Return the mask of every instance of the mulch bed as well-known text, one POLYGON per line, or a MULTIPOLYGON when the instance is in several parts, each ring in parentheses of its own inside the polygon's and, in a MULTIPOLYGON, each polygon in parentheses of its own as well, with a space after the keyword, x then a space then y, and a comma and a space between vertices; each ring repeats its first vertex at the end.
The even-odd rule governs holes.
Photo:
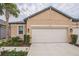
MULTIPOLYGON (((24 43, 24 41, 21 40, 21 41, 15 43, 18 43, 16 46, 15 44, 8 44, 8 43, 11 43, 9 42, 4 45, 3 45, 1 47, 30 47, 31 46, 31 43, 27 44, 24 43)), ((5 42, 4 43, 5 43, 5 42)))
POLYGON ((79 47, 79 44, 75 44, 75 46, 79 47))
POLYGON ((69 44, 71 44, 75 46, 79 47, 79 44, 75 44, 75 45, 70 42, 69 44))

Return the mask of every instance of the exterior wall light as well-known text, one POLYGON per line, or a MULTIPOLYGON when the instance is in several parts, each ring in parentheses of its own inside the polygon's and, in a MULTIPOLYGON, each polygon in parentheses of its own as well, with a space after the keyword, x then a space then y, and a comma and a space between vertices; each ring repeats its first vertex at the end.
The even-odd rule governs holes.
POLYGON ((73 32, 73 30, 74 29, 70 28, 70 32, 73 32))

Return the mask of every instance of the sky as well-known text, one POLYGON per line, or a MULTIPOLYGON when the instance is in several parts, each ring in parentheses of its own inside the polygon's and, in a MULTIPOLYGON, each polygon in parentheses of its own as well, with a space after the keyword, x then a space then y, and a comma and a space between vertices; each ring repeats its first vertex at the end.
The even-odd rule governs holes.
MULTIPOLYGON (((66 3, 17 3, 17 6, 20 11, 19 17, 17 18, 16 18, 12 16, 10 16, 9 21, 10 22, 23 21, 23 19, 41 10, 50 6, 52 6, 57 9, 65 13, 66 14, 67 14, 75 18, 79 19, 79 10, 78 12, 79 8, 79 3, 68 3, 70 4, 66 3)), ((5 20, 5 17, 4 16, 0 16, 0 19, 5 20)))

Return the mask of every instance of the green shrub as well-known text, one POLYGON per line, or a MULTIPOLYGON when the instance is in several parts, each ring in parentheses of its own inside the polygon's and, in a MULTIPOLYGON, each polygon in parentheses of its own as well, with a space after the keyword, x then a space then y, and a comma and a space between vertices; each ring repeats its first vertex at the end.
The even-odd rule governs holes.
POLYGON ((17 51, 15 50, 9 51, 5 50, 7 51, 2 51, 1 54, 1 56, 26 56, 28 52, 22 51, 17 51))
POLYGON ((24 43, 26 43, 26 39, 27 37, 25 33, 24 38, 24 43))
POLYGON ((74 34, 71 35, 72 42, 71 43, 75 45, 77 41, 78 37, 78 35, 74 34))
POLYGON ((30 38, 30 35, 24 35, 24 40, 20 40, 20 38, 18 37, 13 37, 5 42, 0 43, 0 47, 3 46, 30 46, 31 45, 30 40, 31 36, 30 38))
POLYGON ((12 39, 15 43, 15 41, 19 41, 20 38, 18 36, 16 37, 12 37, 12 39))
POLYGON ((2 42, 1 44, 0 42, 0 48, 2 46, 6 46, 8 44, 6 42, 2 42))
POLYGON ((12 37, 12 38, 8 40, 5 42, 0 43, 0 46, 20 46, 20 43, 23 41, 19 40, 21 38, 17 37, 12 37))
POLYGON ((3 46, 4 46, 4 42, 2 42, 1 44, 0 42, 0 47, 3 46))
POLYGON ((19 39, 21 39, 17 36, 18 37, 12 37, 12 39, 10 43, 12 43, 9 45, 18 46, 19 44, 19 39))
POLYGON ((24 35, 24 43, 29 46, 30 44, 31 46, 30 39, 31 39, 30 35, 24 35))
POLYGON ((26 40, 27 47, 28 46, 30 46, 31 45, 30 40, 31 39, 30 35, 27 35, 26 40))
POLYGON ((27 35, 26 38, 26 43, 30 43, 30 39, 31 39, 30 35, 27 35))

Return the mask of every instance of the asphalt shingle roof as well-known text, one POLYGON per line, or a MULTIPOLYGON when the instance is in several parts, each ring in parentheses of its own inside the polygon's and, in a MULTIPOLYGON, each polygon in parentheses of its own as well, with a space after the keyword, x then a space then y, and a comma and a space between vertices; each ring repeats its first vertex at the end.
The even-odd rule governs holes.
POLYGON ((35 16, 51 8, 53 10, 61 14, 70 19, 72 19, 72 21, 77 22, 79 21, 79 19, 73 18, 74 17, 67 15, 69 14, 66 14, 63 12, 51 6, 48 7, 40 11, 33 14, 32 15, 25 18, 24 21, 29 20, 27 19, 35 16))

